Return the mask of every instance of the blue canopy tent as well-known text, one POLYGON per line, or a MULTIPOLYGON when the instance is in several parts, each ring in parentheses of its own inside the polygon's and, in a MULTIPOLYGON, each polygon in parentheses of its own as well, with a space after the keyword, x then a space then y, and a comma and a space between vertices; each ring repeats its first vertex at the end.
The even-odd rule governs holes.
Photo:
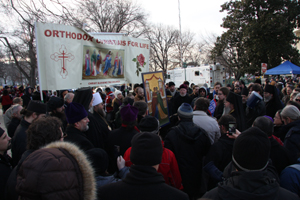
POLYGON ((267 75, 275 75, 292 74, 300 74, 300 67, 288 61, 285 61, 285 62, 276 67, 272 68, 273 69, 267 70, 268 71, 264 74, 267 75))

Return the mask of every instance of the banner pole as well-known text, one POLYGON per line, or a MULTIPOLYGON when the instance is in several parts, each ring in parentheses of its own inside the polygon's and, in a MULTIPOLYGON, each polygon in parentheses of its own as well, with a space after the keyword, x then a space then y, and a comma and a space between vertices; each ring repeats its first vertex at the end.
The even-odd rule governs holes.
POLYGON ((39 45, 38 46, 38 41, 37 36, 38 38, 37 29, 37 24, 35 21, 35 31, 36 41, 36 45, 37 61, 37 67, 38 71, 39 81, 40 92, 41 102, 44 102, 43 95, 42 90, 43 92, 43 88, 42 85, 40 72, 39 61, 39 53, 38 49, 39 45))

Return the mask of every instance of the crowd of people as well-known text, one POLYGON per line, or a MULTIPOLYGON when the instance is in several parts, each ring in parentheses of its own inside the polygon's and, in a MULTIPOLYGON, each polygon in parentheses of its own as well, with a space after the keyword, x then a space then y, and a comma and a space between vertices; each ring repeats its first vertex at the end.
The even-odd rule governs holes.
POLYGON ((80 88, 75 91, 64 90, 40 93, 39 88, 13 88, 5 87, 2 92, 1 100, 6 131, 0 127, 0 199, 14 200, 27 199, 180 199, 300 199, 300 90, 299 81, 286 78, 273 78, 262 84, 260 78, 247 85, 242 81, 236 81, 225 86, 217 81, 211 90, 206 84, 202 86, 191 84, 187 81, 177 87, 173 82, 166 83, 166 94, 170 123, 161 126, 158 119, 148 114, 143 84, 135 84, 129 93, 124 87, 113 91, 108 87, 104 89, 80 88), (40 101, 42 93, 44 102, 40 101))

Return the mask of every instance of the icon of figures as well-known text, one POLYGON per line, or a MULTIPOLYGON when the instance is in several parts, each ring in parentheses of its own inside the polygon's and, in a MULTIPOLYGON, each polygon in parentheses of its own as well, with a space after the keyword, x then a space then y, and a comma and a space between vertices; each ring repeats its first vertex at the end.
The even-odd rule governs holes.
POLYGON ((87 49, 85 57, 85 75, 90 76, 91 74, 90 60, 89 49, 87 49))
POLYGON ((120 55, 119 59, 119 63, 117 75, 123 75, 123 67, 122 62, 122 58, 120 55))
POLYGON ((111 67, 112 56, 111 58, 112 52, 110 51, 109 50, 106 56, 103 61, 105 62, 105 66, 103 71, 103 75, 107 76, 108 72, 108 71, 111 67))
POLYGON ((97 55, 96 70, 97 75, 100 74, 102 67, 102 59, 101 52, 99 49, 99 54, 97 55))
POLYGON ((92 72, 92 76, 96 76, 97 75, 96 72, 96 62, 97 56, 96 55, 96 51, 95 49, 91 57, 91 62, 92 72))
POLYGON ((163 85, 163 83, 161 79, 158 80, 159 89, 161 96, 161 97, 165 97, 165 91, 163 85))
POLYGON ((114 62, 114 69, 112 75, 115 76, 116 76, 115 73, 118 66, 118 53, 117 51, 116 56, 114 62))

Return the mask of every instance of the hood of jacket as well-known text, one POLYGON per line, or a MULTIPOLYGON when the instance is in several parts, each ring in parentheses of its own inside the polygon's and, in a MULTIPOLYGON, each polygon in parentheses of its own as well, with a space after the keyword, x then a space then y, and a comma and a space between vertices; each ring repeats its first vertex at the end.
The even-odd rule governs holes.
POLYGON ((266 171, 262 171, 258 172, 233 172, 231 177, 224 181, 218 184, 218 191, 220 199, 229 199, 233 200, 244 199, 252 199, 261 200, 276 199, 278 192, 279 188, 279 184, 277 183, 275 179, 268 177, 266 171))
POLYGON ((88 200, 92 200, 96 199, 96 183, 93 169, 85 154, 78 147, 71 143, 58 141, 51 143, 44 147, 31 153, 24 161, 18 172, 17 184, 16 189, 20 196, 33 198, 34 199, 51 199, 51 198, 55 199, 61 197, 61 195, 72 198, 76 195, 76 199, 88 200), (67 180, 58 180, 63 178, 67 180), (60 192, 66 193, 64 194, 60 194, 60 192))
POLYGON ((32 88, 30 87, 26 87, 25 91, 25 95, 31 96, 31 94, 29 92, 29 88, 32 88))
POLYGON ((203 86, 199 88, 199 92, 198 96, 200 97, 200 90, 202 89, 203 90, 204 88, 205 92, 205 98, 208 94, 208 92, 206 87, 203 86))

